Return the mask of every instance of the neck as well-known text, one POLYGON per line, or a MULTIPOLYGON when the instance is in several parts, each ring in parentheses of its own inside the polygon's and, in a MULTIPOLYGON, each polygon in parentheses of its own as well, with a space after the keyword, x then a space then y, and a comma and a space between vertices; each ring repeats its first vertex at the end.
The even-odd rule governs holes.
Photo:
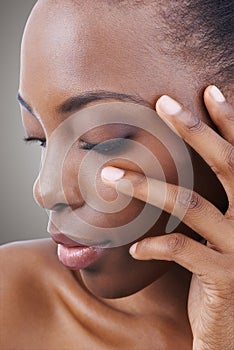
POLYGON ((179 316, 181 318, 182 309, 186 315, 187 300, 191 276, 190 273, 177 265, 174 265, 167 273, 158 280, 142 290, 132 295, 117 299, 106 299, 100 298, 105 304, 122 312, 133 314, 140 314, 142 315, 154 312, 155 314, 162 315, 167 315, 173 318, 179 316))

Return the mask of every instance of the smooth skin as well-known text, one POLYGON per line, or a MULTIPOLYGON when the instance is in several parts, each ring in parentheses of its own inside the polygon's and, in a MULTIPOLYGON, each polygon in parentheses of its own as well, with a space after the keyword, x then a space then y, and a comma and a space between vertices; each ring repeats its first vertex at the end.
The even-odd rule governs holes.
MULTIPOLYGON (((172 102, 174 107, 169 110, 166 104, 168 97, 163 96, 157 101, 156 108, 159 116, 171 124, 171 128, 202 156, 216 174, 226 191, 229 202, 228 210, 224 215, 213 205, 197 193, 169 184, 165 188, 162 182, 127 170, 121 178, 130 181, 133 187, 133 196, 163 209, 169 213, 174 209, 175 215, 180 218, 181 209, 187 208, 183 221, 207 240, 208 244, 204 245, 178 232, 169 235, 147 238, 131 246, 130 253, 135 259, 144 260, 152 260, 150 259, 173 261, 179 264, 193 273, 189 294, 188 305, 188 313, 193 335, 193 350, 199 350, 233 349, 234 339, 234 180, 234 110, 222 97, 215 87, 211 86, 205 90, 204 100, 211 117, 213 121, 218 128, 222 136, 214 131, 182 105, 176 109, 177 101, 172 102), (163 201, 166 195, 165 204, 163 201)), ((121 181, 108 182, 108 168, 104 168, 102 173, 104 182, 117 188, 119 192, 126 194, 131 187, 121 185, 121 181)))
MULTIPOLYGON (((199 128, 188 127, 180 118, 182 114, 191 118, 191 113, 183 108, 176 116, 172 117, 158 109, 163 107, 158 100, 157 107, 160 116, 169 119, 173 126, 188 143, 195 148, 197 138, 207 144, 207 150, 202 155, 211 166, 215 158, 216 169, 222 169, 219 175, 228 185, 227 194, 231 203, 227 212, 224 216, 212 205, 197 194, 193 194, 193 200, 188 200, 188 191, 181 192, 187 194, 182 199, 183 207, 188 205, 188 211, 184 219, 188 225, 196 226, 198 232, 210 242, 205 246, 179 233, 149 238, 131 247, 130 252, 135 259, 144 260, 156 259, 174 261, 185 268, 173 270, 161 279, 159 285, 153 284, 144 290, 131 296, 111 301, 106 299, 95 297, 85 287, 80 276, 73 274, 58 262, 55 244, 48 240, 15 243, 1 248, 3 266, 1 279, 4 302, 2 306, 1 339, 3 349, 127 349, 179 349, 209 350, 232 349, 233 341, 233 244, 233 212, 231 183, 227 178, 232 176, 231 157, 233 137, 232 128, 234 115, 232 107, 226 102, 216 102, 210 93, 210 87, 205 90, 205 101, 212 119, 221 131, 223 138, 202 123, 199 128), (220 158, 213 148, 209 149, 207 131, 210 138, 224 146, 225 151, 220 150, 226 158, 220 158), (181 321, 188 312, 192 335, 188 332, 185 317, 183 325, 181 321), (187 286, 189 289, 188 310, 185 303, 187 286), (187 269, 194 274, 190 285, 190 277, 184 273, 187 269), (173 321, 170 314, 173 308, 173 313, 181 315, 173 321), (169 293, 172 285, 174 300, 169 293)), ((125 170, 125 176, 134 186, 136 197, 144 201, 147 188, 144 176, 125 170)), ((181 201, 174 202, 179 188, 168 184, 166 208, 168 212, 181 201)), ((160 206, 160 181, 151 178, 152 189, 151 204, 160 206), (155 185, 158 193, 153 190, 155 185)), ((117 183, 110 182, 103 178, 106 185, 116 187, 117 183)), ((122 190, 119 182, 118 191, 122 190)), ((128 194, 125 187, 123 193, 128 194)))
MULTIPOLYGON (((10 244, 1 248, 1 312, 1 349, 58 350, 141 349, 185 350, 192 349, 193 336, 188 318, 187 305, 191 274, 188 270, 171 261, 161 260, 137 260, 128 253, 131 244, 108 250, 105 256, 88 269, 71 272, 60 263, 56 254, 56 244, 49 239, 10 244)), ((212 126, 202 96, 205 87, 210 83, 205 75, 198 79, 197 70, 203 71, 203 67, 185 66, 176 55, 164 55, 161 45, 171 45, 161 39, 161 24, 160 13, 156 13, 152 22, 152 8, 139 7, 132 12, 114 8, 88 0, 76 7, 77 1, 65 1, 39 0, 31 15, 25 31, 22 47, 19 93, 30 108, 21 105, 22 117, 26 135, 45 140, 55 131, 60 124, 74 112, 67 109, 62 112, 57 108, 68 99, 88 92, 109 91, 140 97, 154 110, 156 102, 161 95, 166 94, 188 106, 192 113, 212 126), (157 36, 160 40, 155 40, 155 24, 158 29, 157 36)), ((77 181, 77 171, 79 164, 86 152, 78 147, 72 147, 64 163, 63 183, 66 196, 70 205, 81 217, 95 225, 103 227, 114 227, 129 221, 138 214, 144 205, 143 201, 135 199, 125 211, 109 216, 94 211, 84 204, 77 181)), ((197 154, 191 153, 195 176, 195 190, 224 212, 226 206, 226 195, 219 181, 208 165, 197 154)), ((141 130, 134 134, 134 140, 148 148, 161 163, 167 182, 176 184, 176 178, 172 162, 163 148, 159 148, 156 140, 141 130)), ((37 181, 34 188, 35 199, 42 207, 49 202, 50 208, 61 208, 62 199, 54 181, 41 183, 41 191, 37 181)), ((101 174, 97 175, 98 188, 106 200, 112 200, 117 191, 101 181, 101 174)), ((169 214, 165 213, 162 218, 146 236, 156 236, 164 233, 169 214)), ((197 240, 201 238, 197 233, 202 234, 197 226, 195 231, 183 223, 177 231, 197 240)), ((135 172, 139 169, 135 164, 127 164, 120 160, 111 165, 135 172)), ((100 132, 90 133, 85 141, 100 142, 100 132)), ((150 165, 146 167, 150 178, 157 179, 157 170, 150 165)), ((116 99, 93 100, 83 107, 117 100, 116 99)), ((226 86, 228 101, 234 103, 232 94, 226 86)), ((110 138, 110 132, 101 130, 105 140, 110 138)), ((119 130, 115 131, 114 137, 119 137, 119 130)), ((176 137, 171 131, 171 138, 176 137)))

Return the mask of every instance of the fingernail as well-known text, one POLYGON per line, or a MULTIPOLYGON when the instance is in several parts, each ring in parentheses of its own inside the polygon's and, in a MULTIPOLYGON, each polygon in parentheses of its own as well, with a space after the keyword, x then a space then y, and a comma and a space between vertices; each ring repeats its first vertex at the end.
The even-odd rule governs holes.
POLYGON ((162 96, 157 102, 158 107, 159 107, 163 113, 170 115, 174 115, 180 112, 181 110, 182 109, 180 104, 179 103, 168 96, 166 95, 162 96))
POLYGON ((137 243, 134 244, 130 247, 129 252, 131 255, 134 255, 136 251, 137 243))
POLYGON ((225 101, 225 97, 224 96, 218 88, 214 85, 210 88, 210 94, 211 96, 215 101, 221 103, 219 102, 223 102, 225 101))
POLYGON ((109 166, 104 168, 103 168, 101 173, 101 177, 105 180, 112 182, 118 181, 119 180, 123 177, 125 173, 124 170, 117 168, 109 166))

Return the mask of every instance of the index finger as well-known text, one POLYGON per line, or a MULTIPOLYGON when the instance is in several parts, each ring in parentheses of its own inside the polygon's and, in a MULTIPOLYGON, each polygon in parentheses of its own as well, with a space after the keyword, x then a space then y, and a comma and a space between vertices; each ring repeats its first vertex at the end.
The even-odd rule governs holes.
POLYGON ((195 231, 201 235, 219 250, 227 253, 233 251, 234 247, 234 243, 233 226, 214 205, 195 192, 172 184, 165 183, 156 179, 150 178, 138 173, 130 171, 124 171, 121 169, 113 167, 107 167, 102 170, 102 181, 114 188, 119 192, 136 198, 160 208, 168 213, 172 213, 195 231))
MULTIPOLYGON (((184 141, 188 144, 203 158, 217 176, 225 189, 230 203, 232 203, 234 186, 233 182, 234 160, 234 148, 231 143, 230 143, 217 133, 197 116, 192 114, 193 113, 179 103, 168 96, 164 94, 157 102, 156 106, 158 114, 169 126, 171 125, 172 130, 176 130, 184 141)), ((234 134, 234 129, 230 127, 231 130, 234 134)))

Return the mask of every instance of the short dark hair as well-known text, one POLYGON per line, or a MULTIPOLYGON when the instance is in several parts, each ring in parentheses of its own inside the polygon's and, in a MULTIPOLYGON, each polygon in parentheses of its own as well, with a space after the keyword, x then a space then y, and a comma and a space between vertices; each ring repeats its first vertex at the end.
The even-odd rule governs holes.
POLYGON ((192 0, 172 1, 168 0, 168 5, 167 12, 160 11, 162 15, 163 22, 166 28, 167 38, 174 44, 175 52, 188 61, 201 62, 206 73, 212 80, 212 75, 215 74, 222 79, 228 79, 229 83, 234 81, 234 0, 192 0))
MULTIPOLYGON (((202 77, 206 76, 208 83, 219 83, 223 89, 227 84, 229 88, 234 89, 234 0, 155 0, 146 0, 142 1, 136 0, 103 0, 110 5, 129 9, 140 8, 146 6, 150 6, 152 11, 152 16, 149 20, 151 22, 153 16, 160 15, 162 26, 160 30, 163 36, 162 40, 172 45, 165 45, 164 54, 174 55, 180 58, 184 64, 193 65, 197 66, 198 70, 197 74, 202 77)), ((158 30, 154 39, 158 41, 158 30)))
MULTIPOLYGON (((197 78, 204 84, 217 84, 225 93, 234 94, 234 0, 97 0, 93 6, 107 5, 112 9, 117 9, 126 13, 132 10, 141 10, 147 7, 147 17, 149 32, 147 35, 148 44, 154 49, 154 43, 160 42, 158 48, 163 54, 180 60, 184 66, 196 71, 197 78)), ((70 4, 80 7, 86 7, 88 1, 80 0, 70 0, 70 4)), ((49 0, 55 4, 61 4, 61 0, 49 0)))

